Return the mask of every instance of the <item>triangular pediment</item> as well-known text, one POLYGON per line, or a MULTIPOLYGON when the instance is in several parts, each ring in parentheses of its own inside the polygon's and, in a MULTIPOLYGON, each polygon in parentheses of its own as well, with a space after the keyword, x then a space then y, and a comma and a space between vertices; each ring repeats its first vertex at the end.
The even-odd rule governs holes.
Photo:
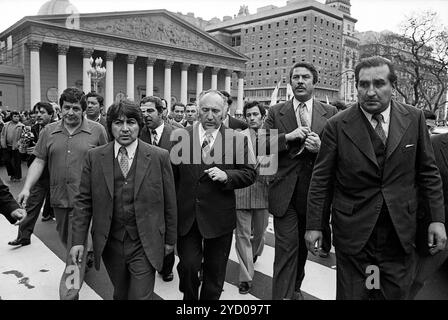
POLYGON ((192 50, 225 55, 241 58, 246 58, 239 53, 226 45, 221 43, 206 33, 175 15, 164 10, 158 10, 154 11, 148 11, 124 13, 120 15, 114 14, 95 14, 95 16, 81 15, 80 24, 81 29, 103 34, 148 42, 157 43, 170 46, 177 48, 183 48, 192 50))

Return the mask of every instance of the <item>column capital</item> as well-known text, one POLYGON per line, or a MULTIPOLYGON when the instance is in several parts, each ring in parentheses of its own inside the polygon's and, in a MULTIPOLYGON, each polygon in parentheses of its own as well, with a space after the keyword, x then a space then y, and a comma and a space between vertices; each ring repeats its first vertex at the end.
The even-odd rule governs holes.
POLYGON ((171 60, 165 60, 164 67, 165 65, 165 69, 171 69, 175 62, 171 60))
POLYGON ((181 66, 181 70, 183 71, 187 71, 191 65, 192 64, 186 63, 182 63, 181 66))
POLYGON ((157 59, 155 58, 148 57, 146 58, 147 66, 154 66, 155 62, 156 64, 157 59))
POLYGON ((127 58, 127 64, 135 64, 136 60, 137 60, 137 56, 135 55, 128 55, 127 58))
POLYGON ((92 48, 83 48, 82 52, 83 58, 90 58, 92 55, 94 51, 94 49, 92 48))
POLYGON ((212 75, 217 75, 218 73, 221 69, 222 68, 217 67, 213 67, 212 70, 212 75))
POLYGON ((227 77, 231 77, 233 72, 233 70, 227 69, 225 69, 225 76, 227 77))
POLYGON ((246 73, 243 71, 237 71, 238 79, 244 79, 246 73))
POLYGON ((197 65, 197 72, 199 73, 203 73, 204 69, 205 71, 206 66, 202 65, 197 65))
POLYGON ((70 47, 67 45, 58 44, 57 47, 58 56, 59 55, 67 55, 68 51, 70 47))
POLYGON ((27 45, 30 51, 39 51, 41 48, 43 43, 39 41, 31 40, 27 42, 27 45))
POLYGON ((115 52, 111 52, 109 51, 107 52, 106 53, 106 61, 111 61, 115 60, 115 59, 117 55, 115 52))

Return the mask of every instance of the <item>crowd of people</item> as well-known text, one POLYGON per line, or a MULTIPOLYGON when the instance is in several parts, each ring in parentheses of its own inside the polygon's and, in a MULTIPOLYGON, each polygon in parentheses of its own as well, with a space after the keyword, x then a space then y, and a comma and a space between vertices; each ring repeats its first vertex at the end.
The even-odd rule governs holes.
MULTIPOLYGON (((221 297, 233 235, 239 264, 239 292, 244 295, 251 291, 254 278, 254 264, 262 253, 269 214, 273 215, 275 242, 272 288, 272 300, 303 300, 302 285, 308 253, 328 258, 332 241, 336 252, 337 274, 336 299, 413 299, 427 280, 447 258, 445 225, 448 203, 447 134, 430 137, 423 111, 392 99, 397 78, 390 60, 377 56, 360 60, 355 70, 358 102, 350 106, 333 106, 313 99, 319 73, 312 64, 301 62, 292 66, 288 77, 295 97, 267 108, 257 101, 246 102, 238 119, 230 114, 231 96, 226 91, 210 90, 202 92, 195 103, 175 103, 168 111, 167 102, 155 96, 144 97, 138 104, 128 99, 119 99, 105 110, 103 97, 94 92, 86 94, 76 88, 67 88, 59 99, 61 121, 51 104, 40 102, 33 109, 34 118, 28 143, 22 150, 29 155, 29 168, 23 188, 15 202, 4 185, 0 184, 0 207, 9 220, 20 224, 17 238, 10 245, 27 245, 43 203, 48 206, 46 215, 54 216, 59 237, 67 249, 67 264, 77 265, 82 271, 91 264, 98 270, 102 260, 114 288, 114 299, 152 299, 156 272, 160 273, 166 282, 174 279, 175 253, 179 258, 177 269, 179 288, 185 300, 217 300, 221 297)), ((15 150, 24 144, 26 124, 21 122, 19 114, 12 112, 2 131, 2 145, 10 160, 8 171, 11 181, 18 181, 22 175, 17 169, 15 150)))

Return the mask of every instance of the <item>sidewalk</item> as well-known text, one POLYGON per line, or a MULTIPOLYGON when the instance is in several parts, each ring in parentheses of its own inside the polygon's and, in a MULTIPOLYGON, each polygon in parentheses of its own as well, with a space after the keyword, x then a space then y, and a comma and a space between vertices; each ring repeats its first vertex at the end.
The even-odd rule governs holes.
MULTIPOLYGON (((31 239, 32 245, 24 247, 14 247, 7 245, 8 241, 15 238, 17 234, 17 227, 11 224, 2 216, 0 216, 0 300, 59 300, 59 282, 65 266, 62 260, 60 259, 36 237, 33 235, 31 239)), ((102 298, 96 294, 85 282, 80 291, 80 300, 99 300, 102 298)))

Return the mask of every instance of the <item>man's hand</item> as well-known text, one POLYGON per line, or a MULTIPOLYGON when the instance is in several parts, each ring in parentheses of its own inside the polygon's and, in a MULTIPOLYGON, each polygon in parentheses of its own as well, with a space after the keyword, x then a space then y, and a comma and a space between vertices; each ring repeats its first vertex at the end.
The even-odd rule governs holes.
POLYGON ((429 251, 431 255, 434 255, 440 251, 444 250, 446 247, 447 237, 444 224, 439 222, 434 222, 429 225, 428 230, 428 243, 429 251))
POLYGON ((211 168, 203 171, 208 174, 211 180, 212 179, 214 181, 218 181, 224 183, 226 183, 228 178, 227 173, 223 171, 216 167, 211 168))
POLYGON ((165 244, 165 256, 168 255, 174 251, 174 245, 165 244))
POLYGON ((307 136, 311 131, 309 127, 300 127, 289 133, 285 134, 285 137, 286 141, 301 140, 305 140, 307 136))
POLYGON ((315 153, 319 152, 321 144, 321 141, 319 135, 313 132, 310 132, 307 136, 305 142, 305 148, 310 152, 315 153))
POLYGON ((23 222, 27 215, 27 213, 25 209, 20 208, 18 209, 17 209, 12 212, 11 211, 11 216, 17 220, 15 224, 16 225, 18 225, 23 222))
POLYGON ((315 255, 319 252, 318 251, 322 249, 322 242, 323 236, 321 231, 317 230, 307 230, 304 237, 306 242, 306 245, 309 251, 314 255, 315 255))
POLYGON ((33 154, 33 152, 35 148, 34 146, 32 147, 28 147, 26 151, 27 154, 29 155, 33 154))
POLYGON ((22 207, 25 207, 27 203, 28 197, 29 199, 30 191, 27 189, 23 188, 21 192, 19 194, 17 198, 17 200, 18 204, 22 207))
POLYGON ((79 266, 82 262, 82 259, 84 251, 84 246, 82 245, 75 245, 77 246, 73 246, 70 251, 70 256, 73 263, 74 264, 79 266))

